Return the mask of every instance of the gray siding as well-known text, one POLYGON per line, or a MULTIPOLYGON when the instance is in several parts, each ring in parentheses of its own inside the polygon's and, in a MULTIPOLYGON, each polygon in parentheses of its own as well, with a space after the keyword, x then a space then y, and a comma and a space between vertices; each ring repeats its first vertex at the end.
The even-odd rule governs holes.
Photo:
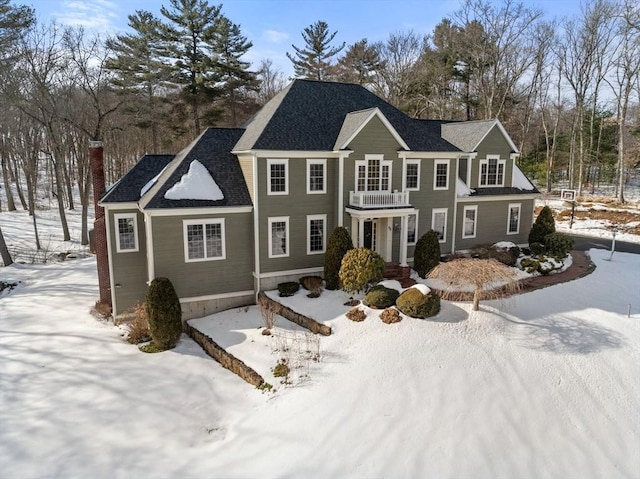
POLYGON ((325 242, 336 225, 337 199, 338 158, 326 158, 326 194, 307 194, 307 158, 288 158, 289 179, 288 177, 288 195, 267 195, 267 159, 277 159, 273 157, 260 157, 258 161, 259 223, 260 272, 265 273, 303 269, 324 266, 324 254, 307 254, 307 215, 327 215, 325 242), (269 217, 289 217, 289 257, 269 258, 269 217))
POLYGON ((510 241, 516 244, 527 243, 532 220, 534 200, 528 199, 524 200, 506 200, 462 203, 458 204, 456 236, 456 250, 467 250, 476 246, 492 244, 501 241, 510 241), (478 207, 477 213, 476 238, 462 239, 463 212, 465 206, 474 206, 478 207), (507 235, 508 208, 511 203, 521 203, 520 222, 520 234, 507 235))
POLYGON ((171 216, 157 216, 152 218, 154 249, 155 277, 165 276, 171 280, 180 298, 197 297, 249 290, 253 290, 253 226, 251 213, 236 213, 223 216, 213 212, 209 215, 171 216), (225 217, 226 259, 195 262, 185 262, 183 225, 183 220, 213 219, 225 217))
POLYGON ((108 210, 109 222, 111 226, 109 231, 111 248, 109 252, 113 269, 113 283, 111 287, 115 294, 114 315, 121 314, 136 303, 144 301, 147 283, 146 235, 143 215, 136 210, 118 210, 114 211, 108 210), (137 229, 139 250, 135 252, 117 252, 116 224, 114 214, 135 213, 137 218, 137 229))
POLYGON ((477 156, 472 163, 471 176, 471 188, 477 188, 479 181, 479 160, 485 159, 487 155, 499 155, 501 159, 506 160, 505 167, 505 171, 504 186, 509 188, 512 184, 513 161, 510 157, 512 150, 507 141, 496 125, 486 136, 477 149, 477 156))

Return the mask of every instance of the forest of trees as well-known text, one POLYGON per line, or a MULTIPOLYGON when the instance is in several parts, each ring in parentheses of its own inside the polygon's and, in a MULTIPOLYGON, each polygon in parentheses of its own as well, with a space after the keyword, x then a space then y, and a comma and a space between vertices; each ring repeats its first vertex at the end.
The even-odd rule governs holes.
MULTIPOLYGON (((516 1, 462 0, 457 11, 424 36, 412 31, 394 31, 385 42, 370 42, 367 37, 347 46, 325 21, 317 20, 302 31, 300 41, 286 53, 298 78, 359 83, 416 118, 463 120, 499 118, 522 152, 520 167, 543 188, 551 192, 560 181, 582 194, 604 183, 616 185, 612 194, 624 202, 625 173, 640 166, 640 5, 634 0, 588 0, 571 17, 551 20, 544 12, 516 1)), ((107 184, 117 181, 144 153, 176 153, 208 126, 239 126, 291 81, 268 57, 253 65, 244 59, 253 46, 237 24, 225 15, 222 7, 204 0, 166 0, 158 15, 143 10, 129 14, 127 33, 104 37, 89 34, 81 28, 38 22, 35 10, 11 0, 0 0, 0 156, 6 204, 0 203, 0 210, 22 207, 35 217, 37 186, 57 199, 65 240, 69 237, 64 210, 82 207, 85 224, 91 197, 88 140, 104 141, 107 184), (76 205, 72 190, 78 187, 81 205, 76 205)), ((84 226, 81 241, 89 242, 84 226)))

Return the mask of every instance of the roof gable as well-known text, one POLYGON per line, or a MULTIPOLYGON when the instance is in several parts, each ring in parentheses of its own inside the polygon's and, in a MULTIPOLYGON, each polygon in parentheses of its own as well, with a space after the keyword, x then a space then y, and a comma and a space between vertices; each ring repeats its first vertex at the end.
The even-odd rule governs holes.
POLYGON ((463 151, 468 152, 473 152, 477 150, 479 146, 495 126, 500 132, 507 142, 513 153, 519 153, 519 151, 506 131, 501 123, 498 119, 485 120, 458 122, 450 122, 442 123, 441 128, 443 138, 456 146, 463 151))
POLYGON ((171 161, 175 155, 165 155, 147 154, 140 159, 124 176, 107 190, 103 195, 101 199, 101 203, 109 204, 112 203, 125 203, 130 202, 137 203, 140 199, 142 190, 145 185, 162 171, 171 161))
POLYGON ((410 149, 404 140, 390 122, 386 118, 379 108, 378 107, 357 112, 353 112, 346 115, 341 129, 335 144, 333 150, 341 150, 346 148, 353 140, 369 123, 374 118, 378 118, 402 148, 406 150, 410 149))

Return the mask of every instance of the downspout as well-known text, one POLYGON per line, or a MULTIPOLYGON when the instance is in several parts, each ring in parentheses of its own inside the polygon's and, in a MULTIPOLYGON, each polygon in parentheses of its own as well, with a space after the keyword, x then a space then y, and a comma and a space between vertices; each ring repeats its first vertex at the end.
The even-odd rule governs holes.
MULTIPOLYGON (((457 216, 458 201, 457 188, 457 183, 459 176, 459 170, 460 166, 459 164, 460 156, 456 160, 456 171, 454 191, 453 223, 451 246, 451 254, 455 253, 456 240, 457 216)), ((469 165, 472 159, 468 158, 467 163, 467 181, 469 181, 469 176, 470 174, 469 165)))
MULTIPOLYGON (((111 238, 110 231, 111 233, 111 228, 109 216, 109 212, 108 208, 105 208, 105 224, 107 233, 106 237, 107 245, 107 249, 110 253, 112 250, 111 238)), ((112 256, 111 254, 108 255, 109 271, 109 276, 110 284, 115 285, 112 256)), ((118 314, 117 307, 115 291, 116 285, 111 290, 111 298, 112 312, 114 315, 118 314)))
POLYGON ((146 241, 147 257, 147 284, 150 284, 155 278, 155 272, 154 249, 152 227, 152 217, 149 213, 142 211, 144 220, 146 241))
POLYGON ((338 188, 338 205, 337 226, 342 227, 344 223, 344 153, 340 151, 339 156, 339 165, 338 188))

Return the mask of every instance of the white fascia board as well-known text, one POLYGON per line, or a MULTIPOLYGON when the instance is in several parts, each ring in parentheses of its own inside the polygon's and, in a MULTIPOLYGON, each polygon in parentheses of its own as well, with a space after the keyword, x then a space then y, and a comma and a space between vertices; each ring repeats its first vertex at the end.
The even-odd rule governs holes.
POLYGON ((241 206, 237 207, 212 207, 190 208, 177 208, 155 209, 148 209, 144 210, 144 213, 152 217, 157 216, 178 216, 201 215, 221 215, 241 213, 249 213, 253 210, 253 206, 241 206))
POLYGON ((530 200, 540 198, 541 195, 538 193, 533 193, 529 194, 509 195, 481 196, 458 197, 456 201, 458 203, 476 203, 480 202, 503 201, 507 201, 514 202, 520 200, 530 200))
POLYGON ((241 297, 248 296, 254 296, 254 290, 246 290, 244 291, 240 291, 209 295, 195 297, 191 297, 179 298, 179 302, 182 304, 200 301, 215 300, 221 299, 241 297))
POLYGON ((110 203, 103 203, 99 202, 99 206, 103 207, 106 210, 123 210, 127 209, 138 210, 139 208, 137 202, 110 203))
POLYGON ((403 157, 410 159, 456 159, 462 156, 468 155, 464 152, 435 152, 431 151, 427 152, 413 151, 402 152, 403 157))
POLYGON ((331 150, 323 151, 291 150, 246 150, 242 151, 232 151, 232 153, 239 157, 249 157, 253 155, 260 158, 272 158, 276 159, 283 158, 320 158, 318 159, 327 158, 337 158, 340 152, 331 150))
POLYGON ((322 272, 325 269, 322 267, 313 267, 315 268, 310 268, 291 270, 280 271, 264 273, 258 275, 257 276, 255 272, 253 273, 254 277, 265 278, 269 278, 281 276, 285 276, 303 274, 309 274, 322 272))
POLYGON ((365 219, 368 218, 386 218, 399 217, 407 215, 416 213, 416 209, 412 207, 408 208, 380 209, 369 209, 361 210, 357 209, 347 208, 345 210, 348 214, 355 218, 365 219))
POLYGON ((367 117, 365 120, 363 120, 359 126, 353 134, 339 146, 338 150, 345 148, 350 144, 353 140, 364 128, 371 120, 375 115, 379 118, 387 129, 392 135, 397 142, 406 150, 410 150, 409 146, 406 143, 393 126, 379 109, 380 108, 375 107, 367 117))

